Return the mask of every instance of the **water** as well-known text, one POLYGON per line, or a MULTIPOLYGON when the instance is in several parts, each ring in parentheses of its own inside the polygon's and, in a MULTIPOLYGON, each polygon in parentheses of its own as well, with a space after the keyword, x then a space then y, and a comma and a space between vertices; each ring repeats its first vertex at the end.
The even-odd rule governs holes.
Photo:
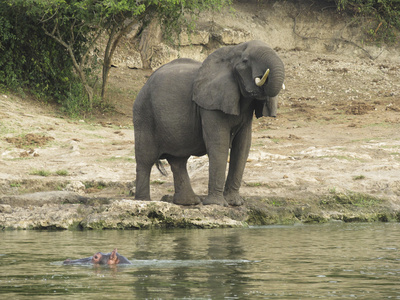
POLYGON ((276 226, 241 229, 191 230, 49 232, 25 231, 0 232, 0 299, 59 299, 193 299, 308 299, 313 298, 400 299, 400 223, 352 224, 335 224, 320 225, 276 226), (88 257, 99 251, 110 252, 116 246, 118 252, 130 259, 133 265, 111 267, 107 266, 66 266, 61 263, 67 258, 88 257))

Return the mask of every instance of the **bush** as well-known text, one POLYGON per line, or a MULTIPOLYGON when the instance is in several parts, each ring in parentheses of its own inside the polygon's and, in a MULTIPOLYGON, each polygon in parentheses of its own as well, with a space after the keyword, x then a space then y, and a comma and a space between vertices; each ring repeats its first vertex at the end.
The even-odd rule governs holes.
POLYGON ((39 23, 30 18, 23 6, 15 6, 11 7, 2 1, 0 3, 0 84, 12 90, 16 90, 27 89, 33 94, 38 97, 47 99, 51 98, 61 102, 64 98, 74 76, 72 63, 63 47, 44 33, 39 23))
POLYGON ((366 31, 369 36, 371 41, 377 42, 394 43, 396 42, 397 35, 397 31, 400 30, 400 0, 337 0, 339 10, 344 10, 352 12, 357 17, 362 17, 369 20, 369 27, 366 31))

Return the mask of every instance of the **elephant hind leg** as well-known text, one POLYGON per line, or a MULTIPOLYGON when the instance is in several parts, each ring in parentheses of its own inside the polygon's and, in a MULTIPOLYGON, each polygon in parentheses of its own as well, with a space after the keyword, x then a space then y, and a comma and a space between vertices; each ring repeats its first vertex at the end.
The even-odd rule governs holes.
POLYGON ((140 200, 150 200, 150 175, 153 164, 149 163, 145 163, 137 162, 136 171, 136 182, 135 199, 140 200))
POLYGON ((140 134, 135 131, 135 148, 136 170, 136 184, 135 199, 140 200, 150 200, 150 176, 153 165, 157 162, 158 158, 157 148, 155 144, 149 139, 145 139, 146 135, 140 134))
POLYGON ((184 158, 170 156, 167 159, 170 165, 173 174, 175 191, 173 203, 180 205, 196 205, 201 203, 200 199, 194 192, 191 186, 189 177, 186 166, 188 157, 182 157, 184 158))

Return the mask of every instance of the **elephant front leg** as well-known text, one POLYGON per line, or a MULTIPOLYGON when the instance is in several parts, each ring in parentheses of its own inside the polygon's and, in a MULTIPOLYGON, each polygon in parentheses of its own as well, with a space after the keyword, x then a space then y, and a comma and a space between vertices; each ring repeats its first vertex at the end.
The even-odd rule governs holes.
POLYGON ((228 154, 229 145, 226 151, 218 151, 214 149, 208 152, 209 158, 209 174, 208 195, 203 201, 203 205, 208 205, 215 204, 223 206, 228 206, 223 194, 224 188, 226 169, 228 154))
POLYGON ((244 202, 243 198, 240 196, 239 191, 244 172, 245 167, 247 160, 251 144, 251 122, 250 122, 242 128, 236 135, 232 143, 228 176, 226 181, 224 193, 225 199, 230 205, 235 206, 241 206, 244 202))
POLYGON ((230 135, 230 129, 225 127, 226 124, 216 124, 214 119, 205 123, 203 118, 203 134, 206 145, 208 157, 209 157, 209 174, 208 195, 203 202, 204 205, 216 204, 223 206, 228 206, 223 194, 225 181, 226 168, 229 149, 230 135))
POLYGON ((174 181, 175 194, 174 195, 173 203, 180 205, 196 205, 201 203, 200 199, 194 192, 191 186, 189 176, 186 168, 188 157, 181 158, 177 157, 170 157, 167 159, 171 167, 173 173, 174 181))

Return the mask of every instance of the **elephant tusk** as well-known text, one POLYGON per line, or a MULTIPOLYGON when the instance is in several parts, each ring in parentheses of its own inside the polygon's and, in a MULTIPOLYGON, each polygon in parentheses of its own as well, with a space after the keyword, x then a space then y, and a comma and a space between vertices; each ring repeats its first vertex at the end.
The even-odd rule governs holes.
POLYGON ((270 70, 268 68, 265 73, 261 79, 257 77, 255 79, 255 84, 260 87, 265 83, 269 74, 270 70))

